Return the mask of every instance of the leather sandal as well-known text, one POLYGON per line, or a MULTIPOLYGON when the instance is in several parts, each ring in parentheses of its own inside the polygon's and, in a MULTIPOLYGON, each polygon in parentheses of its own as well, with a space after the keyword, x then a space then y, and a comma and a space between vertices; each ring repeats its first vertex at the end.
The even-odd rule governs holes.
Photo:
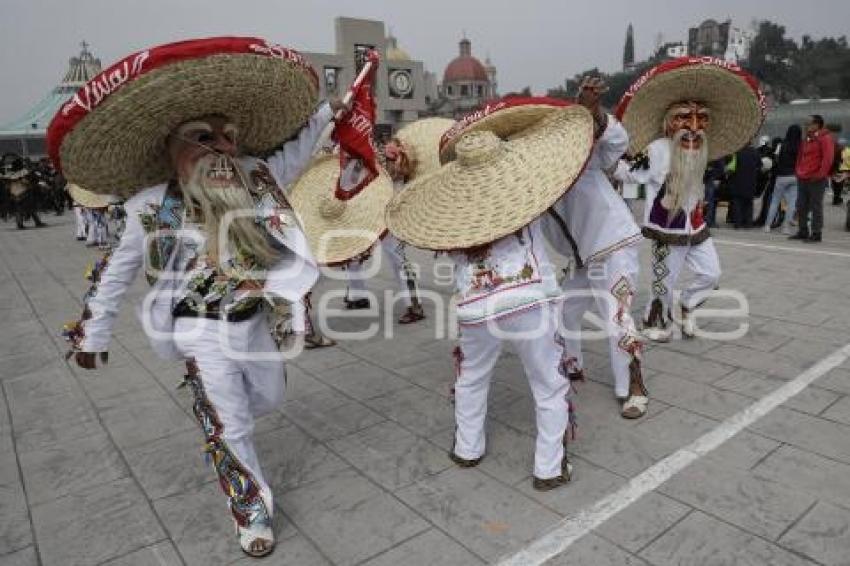
POLYGON ((337 342, 320 334, 309 334, 304 337, 304 349, 314 349, 335 346, 337 342))
POLYGON ((423 310, 421 306, 414 306, 412 305, 407 308, 405 312, 398 320, 398 324, 409 324, 425 319, 425 315, 423 310))
POLYGON ((243 552, 247 555, 254 558, 259 558, 264 557, 272 553, 275 547, 274 534, 270 523, 268 524, 260 524, 247 527, 242 527, 236 524, 236 531, 240 546, 243 552))

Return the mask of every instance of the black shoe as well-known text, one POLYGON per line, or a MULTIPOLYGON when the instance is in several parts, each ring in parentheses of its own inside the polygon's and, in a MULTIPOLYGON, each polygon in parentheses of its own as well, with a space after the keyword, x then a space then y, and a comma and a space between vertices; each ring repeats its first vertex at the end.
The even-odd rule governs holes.
POLYGON ((822 235, 819 233, 815 233, 809 238, 803 241, 807 243, 811 243, 822 242, 822 235))
POLYGON ((565 457, 562 463, 562 471, 561 475, 551 478, 541 479, 533 475, 532 486, 536 491, 549 491, 566 484, 571 481, 572 467, 568 460, 565 455, 565 457))
POLYGON ((353 310, 370 309, 370 302, 368 298, 363 298, 352 301, 345 298, 345 308, 349 310, 353 310))
POLYGON ((808 234, 798 232, 798 233, 788 237, 789 240, 808 240, 809 237, 808 234))
POLYGON ((457 465, 462 468, 469 468, 474 467, 480 464, 484 456, 474 459, 465 459, 457 456, 452 449, 448 454, 450 459, 457 465))

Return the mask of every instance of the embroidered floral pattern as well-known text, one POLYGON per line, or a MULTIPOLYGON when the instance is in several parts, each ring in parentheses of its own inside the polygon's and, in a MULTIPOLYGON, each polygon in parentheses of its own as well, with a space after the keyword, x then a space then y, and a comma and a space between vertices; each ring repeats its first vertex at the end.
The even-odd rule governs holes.
POLYGON ((262 298, 253 294, 243 292, 261 288, 260 283, 256 281, 256 271, 259 267, 252 255, 245 253, 237 253, 235 257, 230 259, 222 266, 216 267, 206 254, 200 255, 196 260, 192 269, 188 274, 187 293, 182 300, 189 308, 199 313, 223 309, 230 314, 240 312, 256 307, 262 298))
POLYGON ((174 249, 175 241, 172 231, 179 230, 182 226, 183 201, 180 197, 166 192, 161 204, 149 203, 139 214, 139 220, 145 233, 149 235, 161 230, 165 233, 148 238, 147 262, 148 261, 146 276, 149 284, 153 285, 156 281, 159 273, 165 266, 174 249))
POLYGON ((112 252, 110 249, 102 258, 87 266, 85 278, 92 283, 83 298, 83 311, 79 320, 75 321, 71 321, 64 324, 61 333, 62 337, 69 343, 71 349, 66 357, 69 357, 74 352, 82 350, 82 344, 85 338, 84 322, 92 317, 88 305, 89 300, 97 295, 99 282, 110 261, 112 252))
POLYGON ((251 473, 238 460, 222 437, 224 428, 213 406, 207 396, 195 363, 191 361, 186 363, 188 371, 185 377, 185 382, 191 389, 194 397, 193 412, 204 433, 206 441, 204 450, 211 461, 218 475, 221 487, 228 499, 232 515, 241 528, 256 525, 270 526, 271 522, 270 514, 260 493, 260 487, 251 473))

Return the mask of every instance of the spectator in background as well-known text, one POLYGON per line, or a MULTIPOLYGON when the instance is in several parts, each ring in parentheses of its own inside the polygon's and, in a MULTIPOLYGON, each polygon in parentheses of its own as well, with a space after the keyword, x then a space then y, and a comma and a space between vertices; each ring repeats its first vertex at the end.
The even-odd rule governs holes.
POLYGON ((833 196, 832 204, 836 206, 840 205, 844 202, 842 197, 842 193, 844 186, 844 176, 841 175, 842 167, 846 166, 844 157, 847 147, 847 140, 843 138, 839 138, 835 146, 833 166, 831 173, 830 183, 832 188, 833 196))
POLYGON ((783 198, 786 203, 786 210, 782 230, 782 234, 792 234, 790 223, 794 214, 797 198, 798 185, 795 173, 796 161, 802 138, 802 130, 799 125, 793 124, 787 129, 785 137, 779 145, 775 168, 776 179, 773 193, 764 227, 764 232, 770 232, 772 224, 777 215, 780 202, 783 198))
POLYGON ((753 227, 753 203, 759 172, 761 168, 761 159, 757 150, 751 145, 747 145, 734 154, 733 159, 727 169, 730 174, 728 183, 730 196, 730 205, 735 229, 745 229, 753 227))
POLYGON ((806 127, 806 136, 801 145, 798 155, 795 169, 798 180, 798 197, 797 206, 799 214, 798 232, 789 238, 812 242, 820 242, 822 238, 823 214, 823 198, 834 159, 834 143, 830 132, 824 128, 824 121, 821 115, 812 115, 806 127), (808 220, 811 212, 811 226, 808 220))
POLYGON ((761 205, 759 208, 759 214, 755 222, 756 227, 765 225, 768 208, 771 201, 775 180, 775 174, 774 170, 776 157, 775 148, 769 136, 762 136, 759 141, 759 146, 757 150, 761 160, 761 165, 758 176, 757 187, 755 196, 761 198, 761 205))
POLYGON ((716 208, 718 197, 717 193, 719 185, 725 174, 724 166, 722 158, 709 162, 704 175, 705 193, 705 220, 710 228, 716 228, 716 208))

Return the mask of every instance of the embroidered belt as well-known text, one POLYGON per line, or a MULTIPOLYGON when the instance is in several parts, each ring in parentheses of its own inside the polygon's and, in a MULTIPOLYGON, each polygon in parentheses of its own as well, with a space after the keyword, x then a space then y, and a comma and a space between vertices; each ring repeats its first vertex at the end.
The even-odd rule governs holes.
POLYGON ((229 322, 242 322, 250 319, 260 310, 261 302, 257 302, 255 305, 236 311, 224 313, 217 308, 213 308, 203 311, 198 311, 194 309, 185 301, 181 301, 173 310, 173 316, 177 318, 182 317, 204 318, 229 322))
POLYGON ((644 237, 664 244, 676 246, 692 246, 700 244, 707 240, 710 236, 710 232, 707 226, 697 233, 687 234, 673 234, 661 231, 650 227, 644 226, 641 230, 644 237))

